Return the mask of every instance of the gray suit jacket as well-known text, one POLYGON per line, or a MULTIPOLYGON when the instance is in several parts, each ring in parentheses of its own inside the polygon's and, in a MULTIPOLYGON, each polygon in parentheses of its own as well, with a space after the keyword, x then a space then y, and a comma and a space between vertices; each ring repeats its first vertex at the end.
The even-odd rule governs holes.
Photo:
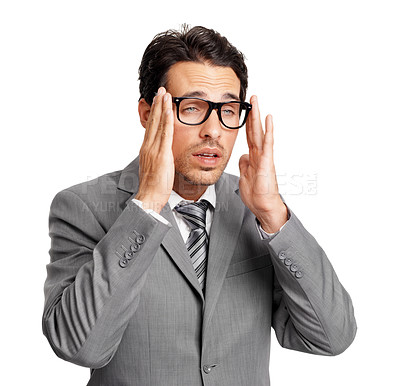
POLYGON ((273 326, 279 342, 283 347, 315 354, 336 355, 345 350, 353 340, 356 330, 351 299, 340 283, 325 253, 292 212, 288 223, 271 241, 261 240, 254 216, 243 204, 238 193, 238 178, 224 173, 216 185, 217 202, 210 237, 205 299, 201 290, 187 251, 168 203, 161 213, 173 226, 161 223, 131 202, 138 188, 138 158, 122 171, 112 173, 62 191, 56 195, 51 206, 49 224, 51 240, 50 259, 47 269, 43 330, 56 354, 63 359, 92 369, 88 385, 129 386, 265 386, 269 385, 270 331, 273 326))

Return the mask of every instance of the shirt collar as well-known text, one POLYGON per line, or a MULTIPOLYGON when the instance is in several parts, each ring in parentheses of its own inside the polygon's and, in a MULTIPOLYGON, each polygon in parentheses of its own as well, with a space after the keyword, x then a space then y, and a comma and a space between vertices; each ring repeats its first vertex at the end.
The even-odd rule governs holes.
MULTIPOLYGON (((215 185, 209 185, 204 193, 197 201, 201 201, 199 200, 204 199, 206 200, 211 204, 213 208, 215 208, 216 202, 216 198, 215 185)), ((171 194, 168 201, 169 204, 171 209, 174 209, 176 205, 182 202, 189 203, 195 202, 192 200, 186 200, 179 195, 179 194, 172 190, 171 194)))

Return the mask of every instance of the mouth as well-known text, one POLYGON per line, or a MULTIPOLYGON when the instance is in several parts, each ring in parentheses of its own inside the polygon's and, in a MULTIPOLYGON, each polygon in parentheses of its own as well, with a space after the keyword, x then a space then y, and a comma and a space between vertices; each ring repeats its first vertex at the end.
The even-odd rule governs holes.
POLYGON ((198 154, 194 154, 194 156, 198 157, 207 158, 217 158, 219 157, 215 154, 202 153, 198 154))
POLYGON ((192 155, 200 166, 202 168, 212 168, 208 170, 210 170, 216 167, 221 163, 222 157, 222 152, 217 148, 203 148, 193 153, 192 154, 192 155))
POLYGON ((192 154, 193 156, 201 158, 209 159, 216 158, 220 158, 222 155, 218 148, 204 148, 199 151, 192 154))

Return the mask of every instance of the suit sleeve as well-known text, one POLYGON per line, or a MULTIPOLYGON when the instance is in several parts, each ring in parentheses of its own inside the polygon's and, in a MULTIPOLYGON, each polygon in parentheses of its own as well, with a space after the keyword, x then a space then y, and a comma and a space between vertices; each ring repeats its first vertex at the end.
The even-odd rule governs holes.
POLYGON ((76 364, 92 368, 104 367, 112 358, 117 349, 128 322, 136 311, 140 296, 141 289, 146 279, 146 274, 163 239, 170 226, 159 222, 132 202, 129 203, 109 230, 105 232, 93 213, 79 196, 71 191, 65 190, 56 195, 50 208, 49 226, 51 241, 50 262, 47 266, 47 277, 44 288, 45 302, 43 317, 43 331, 55 353, 60 357, 76 364))
POLYGON ((290 211, 290 218, 281 231, 277 233, 268 244, 275 272, 274 309, 272 324, 280 345, 286 348, 309 353, 323 355, 336 355, 342 353, 352 342, 356 333, 356 325, 351 298, 339 281, 337 276, 325 253, 314 238, 308 233, 294 213, 290 211))

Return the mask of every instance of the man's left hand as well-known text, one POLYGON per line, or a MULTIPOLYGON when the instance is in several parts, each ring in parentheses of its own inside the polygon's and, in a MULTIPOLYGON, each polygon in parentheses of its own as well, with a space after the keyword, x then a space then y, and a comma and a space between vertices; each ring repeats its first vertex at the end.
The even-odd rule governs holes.
POLYGON ((253 106, 246 124, 246 131, 249 154, 242 155, 239 161, 240 177, 239 187, 242 200, 247 207, 252 211, 259 221, 263 230, 268 233, 276 233, 287 220, 288 215, 286 206, 283 202, 279 194, 278 186, 273 158, 273 123, 271 115, 267 115, 265 122, 266 130, 264 135, 257 98, 253 96, 250 101, 253 106))

